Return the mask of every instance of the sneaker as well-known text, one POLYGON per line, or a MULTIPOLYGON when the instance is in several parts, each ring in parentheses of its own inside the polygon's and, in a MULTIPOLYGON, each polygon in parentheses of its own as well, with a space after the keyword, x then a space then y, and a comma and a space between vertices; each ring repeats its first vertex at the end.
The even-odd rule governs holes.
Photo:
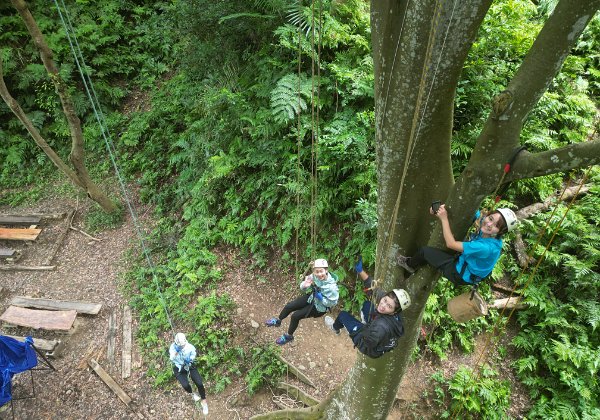
POLYGON ((340 334, 340 330, 337 330, 333 327, 335 320, 331 317, 327 315, 324 318, 325 325, 330 329, 337 335, 339 335, 340 334))
POLYGON ((287 334, 283 334, 282 336, 275 340, 276 344, 280 345, 284 345, 292 341, 293 341, 294 337, 291 335, 287 334))
POLYGON ((196 402, 200 400, 201 399, 199 395, 198 394, 194 392, 193 394, 192 392, 192 397, 194 402, 196 402))
POLYGON ((202 408, 202 412, 204 416, 207 416, 209 411, 208 410, 208 406, 206 401, 202 401, 201 404, 202 408))
POLYGON ((265 325, 268 326, 272 326, 279 327, 281 324, 281 320, 275 317, 273 317, 265 321, 265 325))
POLYGON ((408 264, 408 260, 411 258, 401 255, 397 255, 397 261, 398 265, 405 269, 407 272, 411 274, 415 272, 415 269, 411 267, 408 264))

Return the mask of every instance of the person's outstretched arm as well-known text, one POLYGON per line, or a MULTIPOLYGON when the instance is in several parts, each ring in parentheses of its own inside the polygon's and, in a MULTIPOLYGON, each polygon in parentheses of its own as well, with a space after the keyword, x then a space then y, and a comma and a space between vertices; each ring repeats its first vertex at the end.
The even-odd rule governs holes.
MULTIPOLYGON (((448 248, 462 253, 464 248, 463 247, 463 242, 456 240, 451 230, 448 218, 448 214, 445 208, 445 205, 441 205, 437 212, 435 214, 441 222, 442 226, 442 231, 446 246, 448 248)), ((432 213, 431 209, 429 213, 432 213)))

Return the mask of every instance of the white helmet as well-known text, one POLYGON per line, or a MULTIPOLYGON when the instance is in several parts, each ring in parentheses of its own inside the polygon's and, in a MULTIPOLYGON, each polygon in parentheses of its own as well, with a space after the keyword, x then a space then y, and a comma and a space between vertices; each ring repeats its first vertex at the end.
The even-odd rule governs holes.
POLYGON ((404 310, 408 308, 410 306, 411 302, 409 294, 403 289, 394 289, 393 291, 398 299, 401 309, 404 310))
POLYGON ((313 268, 328 268, 328 262, 324 259, 317 259, 314 261, 313 268))
POLYGON ((514 229, 517 225, 518 221, 516 214, 511 209, 505 208, 500 208, 496 210, 502 215, 502 216, 506 224, 507 230, 509 232, 514 229))
POLYGON ((187 340, 185 334, 181 333, 177 333, 174 340, 175 344, 182 347, 186 345, 187 344, 187 340))

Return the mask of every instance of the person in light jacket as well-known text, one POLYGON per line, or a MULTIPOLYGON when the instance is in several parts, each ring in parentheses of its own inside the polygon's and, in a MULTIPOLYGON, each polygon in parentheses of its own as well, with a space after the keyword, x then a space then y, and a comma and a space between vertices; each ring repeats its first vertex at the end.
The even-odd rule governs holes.
POLYGON ((202 413, 206 416, 208 413, 208 406, 206 400, 206 394, 201 377, 194 363, 196 356, 196 348, 187 341, 185 334, 181 333, 177 333, 174 340, 169 349, 169 357, 173 365, 173 372, 182 387, 191 395, 194 402, 201 400, 202 413), (192 388, 189 382, 188 375, 192 380, 198 389, 198 393, 192 392, 192 388))
POLYGON ((291 320, 289 325, 287 334, 285 333, 275 341, 279 345, 283 345, 290 342, 294 339, 293 335, 298 326, 301 319, 312 317, 313 318, 322 317, 326 312, 337 304, 339 296, 337 281, 337 277, 328 271, 328 262, 324 259, 317 259, 312 263, 313 273, 307 276, 300 284, 300 289, 304 292, 309 292, 290 302, 284 306, 278 317, 272 317, 265 321, 265 324, 270 327, 280 327, 281 321, 291 314, 291 320))

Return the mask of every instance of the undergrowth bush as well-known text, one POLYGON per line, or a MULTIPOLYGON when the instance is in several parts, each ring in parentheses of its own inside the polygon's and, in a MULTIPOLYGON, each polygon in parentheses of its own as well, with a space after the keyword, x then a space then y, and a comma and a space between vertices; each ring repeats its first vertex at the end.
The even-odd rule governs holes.
POLYGON ((442 371, 432 375, 433 382, 439 384, 435 391, 437 403, 443 407, 447 405, 449 399, 449 407, 441 413, 441 418, 488 419, 508 419, 509 417, 506 413, 510 405, 510 384, 508 380, 498 380, 498 373, 487 365, 483 365, 478 372, 466 366, 461 366, 451 378, 445 378, 442 371))

